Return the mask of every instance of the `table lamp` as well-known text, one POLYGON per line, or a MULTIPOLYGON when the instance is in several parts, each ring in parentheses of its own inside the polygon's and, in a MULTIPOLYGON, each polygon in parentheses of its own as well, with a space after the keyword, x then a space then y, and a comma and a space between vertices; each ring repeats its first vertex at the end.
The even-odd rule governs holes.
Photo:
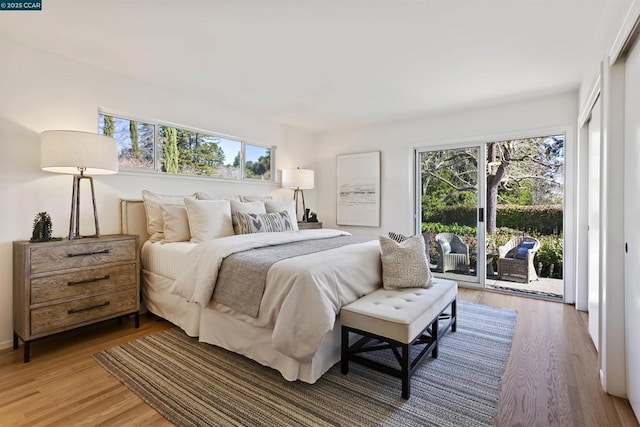
POLYGON ((70 174, 74 174, 72 195, 69 239, 75 239, 89 237, 100 237, 98 218, 93 181, 92 175, 113 174, 118 173, 118 144, 116 140, 110 137, 87 132, 63 130, 52 130, 41 133, 41 169, 50 172, 70 174), (90 236, 80 236, 80 184, 82 179, 87 179, 90 183, 95 225, 95 234, 90 236))
POLYGON ((314 189, 314 171, 307 169, 300 169, 299 167, 296 169, 284 169, 282 172, 282 187, 287 188, 294 189, 294 197, 296 208, 296 215, 298 218, 298 205, 299 201, 298 196, 300 194, 302 199, 303 211, 303 221, 307 221, 306 214, 306 208, 303 189, 314 189))

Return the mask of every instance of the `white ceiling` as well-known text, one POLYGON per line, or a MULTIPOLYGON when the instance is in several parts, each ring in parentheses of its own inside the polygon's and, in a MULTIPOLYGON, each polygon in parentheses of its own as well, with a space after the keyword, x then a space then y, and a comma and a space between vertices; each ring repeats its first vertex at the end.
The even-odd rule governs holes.
POLYGON ((211 98, 212 103, 255 114, 280 123, 315 132, 411 118, 436 113, 577 89, 607 0, 447 0, 443 1, 373 0, 313 1, 111 0, 43 0, 43 12, 4 12, 0 14, 0 35, 167 88, 176 88, 211 98))

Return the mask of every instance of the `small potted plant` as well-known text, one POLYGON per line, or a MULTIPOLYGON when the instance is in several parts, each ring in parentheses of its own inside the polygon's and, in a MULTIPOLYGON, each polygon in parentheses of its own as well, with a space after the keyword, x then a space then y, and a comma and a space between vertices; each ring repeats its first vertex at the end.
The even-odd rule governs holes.
POLYGON ((47 212, 39 212, 34 219, 32 237, 30 241, 33 242, 44 242, 52 240, 52 222, 50 216, 47 212))

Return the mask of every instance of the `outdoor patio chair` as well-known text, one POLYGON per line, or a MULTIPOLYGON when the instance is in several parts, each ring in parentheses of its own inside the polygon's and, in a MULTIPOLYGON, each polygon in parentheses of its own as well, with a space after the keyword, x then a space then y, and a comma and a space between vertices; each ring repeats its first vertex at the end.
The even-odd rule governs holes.
POLYGON ((534 257, 540 246, 539 241, 533 237, 521 236, 510 239, 505 245, 498 248, 498 279, 507 278, 512 279, 519 282, 528 283, 533 280, 538 280, 534 265, 534 257))
POLYGON ((435 237, 437 249, 439 255, 437 268, 440 272, 444 273, 451 270, 460 271, 466 274, 470 274, 470 268, 469 245, 463 242, 461 238, 457 235, 452 233, 438 233, 435 237))

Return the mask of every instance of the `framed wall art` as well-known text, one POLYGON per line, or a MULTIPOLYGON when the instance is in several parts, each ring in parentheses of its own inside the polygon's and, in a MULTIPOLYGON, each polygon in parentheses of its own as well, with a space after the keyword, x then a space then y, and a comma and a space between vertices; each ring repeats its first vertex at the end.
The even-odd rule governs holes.
POLYGON ((380 151, 366 153, 337 155, 337 225, 380 227, 380 151))

